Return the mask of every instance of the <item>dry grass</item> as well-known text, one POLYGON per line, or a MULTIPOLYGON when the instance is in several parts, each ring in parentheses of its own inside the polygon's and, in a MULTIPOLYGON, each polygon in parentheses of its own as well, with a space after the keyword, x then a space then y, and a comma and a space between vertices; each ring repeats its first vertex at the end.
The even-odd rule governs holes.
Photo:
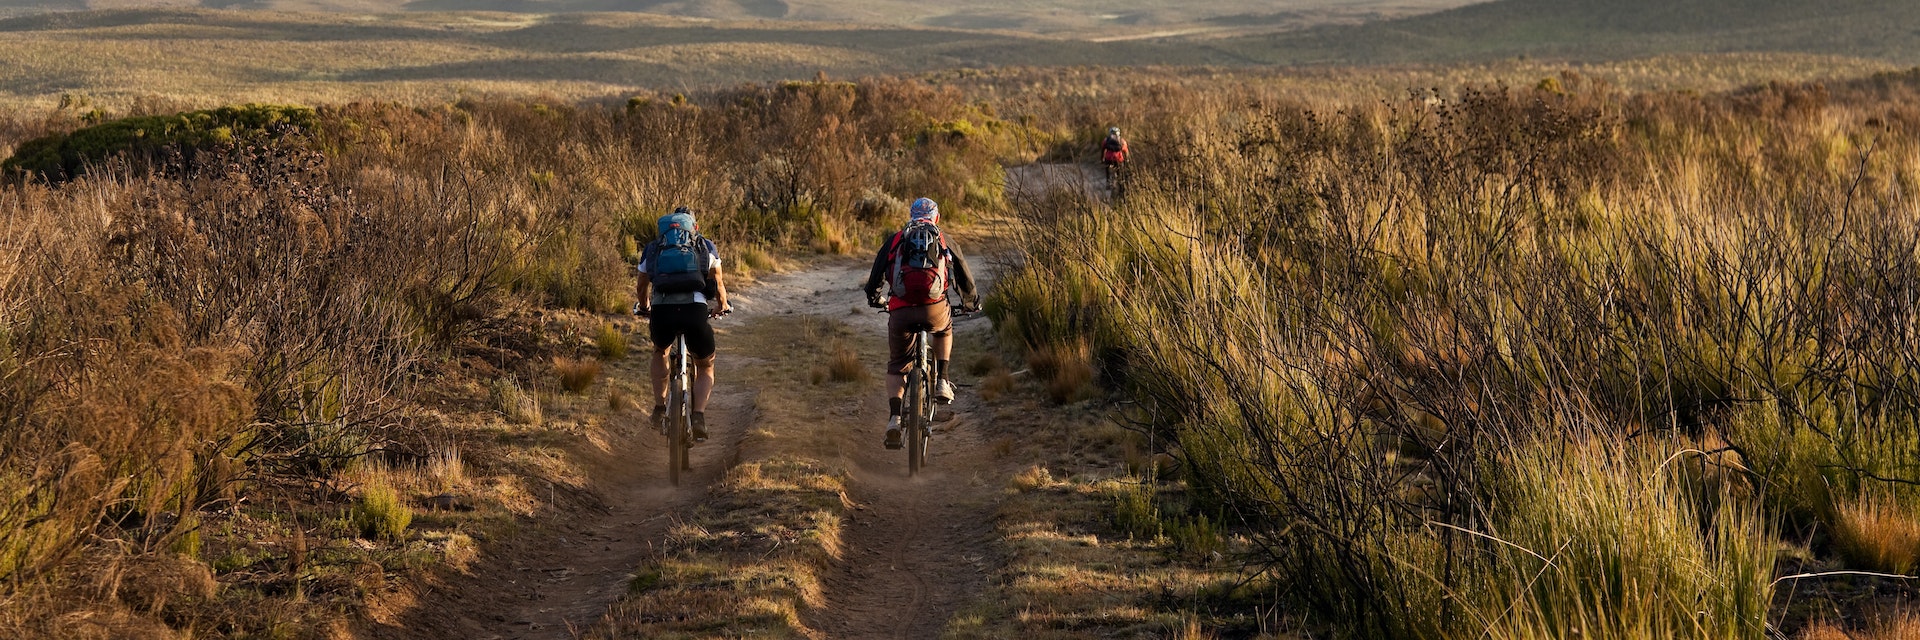
POLYGON ((1230 608, 1252 592, 1236 592, 1226 587, 1243 577, 1233 565, 1206 566, 1167 558, 1167 547, 1110 528, 1111 486, 1089 478, 1054 478, 1038 464, 1013 479, 1017 493, 1011 494, 996 517, 996 543, 1010 559, 986 593, 951 619, 942 637, 960 639, 1024 637, 1045 640, 1097 637, 1178 637, 1182 632, 1232 628, 1239 635, 1279 626, 1273 619, 1218 619, 1187 607, 1230 608))
POLYGON ((868 368, 855 351, 843 344, 835 343, 831 350, 831 355, 826 365, 829 380, 842 383, 863 382, 869 378, 868 368))
POLYGON ((728 471, 704 506, 676 525, 657 554, 638 569, 626 597, 585 635, 590 638, 689 638, 722 636, 811 637, 817 633, 803 624, 800 611, 823 606, 823 578, 835 563, 845 561, 841 527, 851 507, 844 493, 848 474, 839 456, 842 424, 832 408, 877 393, 875 381, 811 389, 794 384, 817 367, 815 355, 835 345, 847 328, 832 322, 794 322, 787 318, 764 318, 734 336, 753 336, 761 342, 737 346, 768 355, 768 361, 746 370, 738 384, 757 389, 755 428, 741 451, 742 461, 728 471))
POLYGON ((542 420, 542 410, 537 394, 525 390, 510 377, 502 377, 493 381, 488 389, 493 408, 513 423, 528 425, 539 425, 542 420))
POLYGON ((1875 616, 1863 624, 1857 620, 1845 626, 1824 621, 1810 625, 1795 637, 1799 640, 1913 640, 1920 639, 1920 616, 1908 611, 1898 611, 1892 614, 1875 616))
POLYGON ((578 359, 566 358, 557 358, 554 363, 554 371, 562 388, 566 391, 578 395, 583 395, 591 389, 603 371, 603 365, 597 360, 589 358, 578 359))
POLYGON ((1916 568, 1916 560, 1920 560, 1920 518, 1910 509, 1896 500, 1885 496, 1869 493, 1851 502, 1838 505, 1833 536, 1835 546, 1851 568, 1910 575, 1916 568))
POLYGON ((594 342, 602 360, 615 361, 625 359, 628 353, 628 340, 625 332, 617 328, 610 323, 603 323, 595 335, 594 342))
MULTIPOLYGON (((1902 184, 1919 169, 1920 118, 1903 102, 1920 90, 1920 76, 1906 73, 1824 85, 1777 84, 1714 97, 1623 93, 1570 73, 1532 90, 1462 89, 1458 94, 1341 109, 1286 101, 1246 110, 1148 111, 1134 130, 1157 131, 1183 154, 1137 165, 1121 201, 1020 202, 1031 242, 1023 269, 1002 277, 988 306, 1005 335, 1028 346, 1033 373, 1058 401, 1090 350, 1125 373, 1111 381, 1140 404, 1130 415, 1188 462, 1183 474, 1262 538, 1260 563, 1282 574, 1277 592, 1329 633, 1374 637, 1555 637, 1579 627, 1584 637, 1759 637, 1793 610, 1770 611, 1775 521, 1800 530, 1860 531, 1856 563, 1911 566, 1910 516, 1877 504, 1833 510, 1873 486, 1913 505, 1914 404, 1854 393, 1857 381, 1904 369, 1915 311, 1909 297, 1914 273, 1915 202, 1902 184), (1624 576, 1639 588, 1610 593, 1586 586, 1594 575, 1624 576), (1737 456, 1682 435, 1705 432, 1723 434, 1737 456), (1765 177, 1735 167, 1769 165, 1765 177), (1753 321, 1775 327, 1756 338, 1753 321)), ((1148 501, 1125 495, 1122 519, 1141 538, 1153 533, 1148 501)))
POLYGON ((1042 385, 1047 396, 1055 402, 1063 404, 1089 398, 1099 394, 1093 384, 1097 374, 1092 361, 1090 348, 1084 341, 1065 344, 1048 344, 1037 347, 1028 354, 1028 364, 1036 380, 1042 385))

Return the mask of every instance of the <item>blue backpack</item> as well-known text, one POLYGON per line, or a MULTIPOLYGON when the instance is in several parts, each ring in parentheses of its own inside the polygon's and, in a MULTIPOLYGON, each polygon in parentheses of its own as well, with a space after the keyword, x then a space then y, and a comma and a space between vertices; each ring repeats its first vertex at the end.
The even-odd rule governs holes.
POLYGON ((649 279, 653 288, 662 293, 670 294, 704 292, 708 289, 707 273, 710 268, 710 243, 698 234, 694 217, 687 213, 676 212, 658 219, 658 239, 648 247, 652 253, 643 258, 647 262, 649 279))

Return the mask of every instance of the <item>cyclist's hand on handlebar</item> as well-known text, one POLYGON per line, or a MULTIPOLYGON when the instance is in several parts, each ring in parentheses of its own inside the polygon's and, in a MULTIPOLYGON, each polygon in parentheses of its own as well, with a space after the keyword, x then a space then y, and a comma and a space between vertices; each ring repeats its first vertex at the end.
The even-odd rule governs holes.
POLYGON ((643 303, 635 303, 632 308, 633 315, 642 318, 650 318, 651 308, 643 303))
POLYGON ((728 315, 733 312, 733 310, 730 304, 723 303, 710 312, 709 317, 716 319, 728 315))
POLYGON ((887 299, 885 296, 878 293, 869 293, 867 297, 869 306, 878 309, 883 309, 888 306, 887 299))

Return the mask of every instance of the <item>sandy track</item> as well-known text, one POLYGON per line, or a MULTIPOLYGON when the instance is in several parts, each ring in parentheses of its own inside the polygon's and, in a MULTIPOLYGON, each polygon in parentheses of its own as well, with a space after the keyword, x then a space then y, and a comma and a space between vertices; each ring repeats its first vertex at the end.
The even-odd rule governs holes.
MULTIPOLYGON (((592 471, 594 495, 587 501, 592 507, 549 515, 550 520, 497 547, 463 574, 448 577, 440 584, 421 589, 420 604, 394 625, 376 630, 376 638, 459 638, 463 640, 566 640, 593 624, 624 592, 631 573, 649 554, 679 514, 699 503, 713 482, 738 459, 738 444, 750 423, 751 391, 722 389, 711 399, 710 415, 727 418, 710 424, 711 440, 693 449, 693 474, 678 488, 672 486, 666 474, 664 438, 645 427, 644 411, 628 412, 605 451, 592 453, 582 463, 592 471)), ((608 373, 645 381, 645 356, 634 356, 608 373)), ((721 360, 719 376, 742 364, 721 360)))
MULTIPOLYGON (((713 483, 739 461, 742 440, 753 422, 757 391, 730 384, 755 358, 732 350, 757 318, 817 316, 843 322, 875 341, 882 340, 886 317, 865 308, 859 288, 869 264, 860 260, 837 260, 799 271, 772 275, 734 293, 735 315, 721 322, 719 386, 710 409, 714 438, 694 451, 694 477, 677 490, 667 482, 663 439, 644 426, 643 412, 629 412, 604 451, 585 453, 598 508, 555 515, 555 521, 500 546, 465 573, 420 590, 419 603, 393 625, 376 628, 376 638, 570 639, 592 625, 624 594, 632 571, 649 557, 678 515, 700 503, 713 483)), ((805 624, 825 638, 921 638, 937 636, 948 619, 982 588, 999 562, 992 549, 992 519, 1008 470, 998 469, 975 416, 987 415, 967 388, 952 408, 955 418, 936 429, 929 466, 918 478, 907 479, 905 453, 880 446, 887 406, 878 393, 866 400, 835 440, 852 470, 846 493, 858 507, 844 528, 844 560, 825 577, 827 606, 805 612, 805 624)), ((1026 168, 1009 173, 1015 197, 1031 197, 1050 187, 1092 191, 1102 188, 1100 173, 1067 165, 1026 168)), ((645 357, 635 355, 608 372, 645 384, 645 357)), ((984 340, 990 328, 984 319, 971 318, 955 325, 961 341, 984 340)), ((986 271, 990 260, 976 254, 975 268, 986 271)), ((980 284, 984 290, 991 276, 982 272, 980 284)))
MULTIPOLYGON (((929 465, 918 478, 907 478, 905 451, 885 449, 881 443, 886 415, 885 400, 877 395, 864 401, 850 424, 839 430, 840 451, 853 468, 846 492, 857 508, 843 528, 844 561, 825 578, 827 606, 806 613, 806 626, 834 639, 935 637, 955 611, 981 589, 995 564, 990 553, 995 490, 1005 484, 990 470, 996 465, 971 418, 976 404, 964 388, 954 407, 955 419, 940 426, 931 444, 929 465)), ((883 338, 887 316, 866 309, 860 287, 869 265, 852 261, 771 277, 737 297, 736 308, 766 314, 819 316, 839 320, 876 342, 883 338)), ((969 318, 956 325, 964 340, 979 340, 987 322, 969 318)))

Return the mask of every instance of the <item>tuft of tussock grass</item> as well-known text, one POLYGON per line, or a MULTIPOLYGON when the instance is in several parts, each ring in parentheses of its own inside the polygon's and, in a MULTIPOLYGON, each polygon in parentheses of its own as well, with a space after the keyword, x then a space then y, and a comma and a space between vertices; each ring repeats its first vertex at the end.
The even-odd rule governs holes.
POLYGON ((1150 482, 1129 480, 1114 483, 1112 491, 1112 517, 1115 528, 1134 539, 1150 542, 1161 539, 1164 532, 1155 486, 1150 482))
POLYGON ((1035 378, 1043 384, 1047 397, 1057 403, 1063 404, 1085 399, 1098 393, 1093 385, 1097 373, 1094 367, 1089 346, 1084 341, 1066 344, 1045 344, 1034 349, 1028 356, 1028 364, 1035 378))
POLYGON ((968 364, 967 371, 971 376, 984 377, 1006 369, 1005 363, 997 353, 985 353, 968 364))
POLYGON ((995 402, 1001 397, 1015 389, 1018 382, 1012 372, 1002 369, 987 376, 981 384, 980 397, 987 402, 995 402))
POLYGON ((557 358, 554 363, 554 370, 564 391, 578 395, 583 395, 591 388, 604 369, 599 361, 591 358, 576 359, 568 358, 557 358))
POLYGON ((465 464, 458 446, 450 445, 432 451, 428 454, 424 469, 426 477, 442 492, 451 491, 465 484, 467 477, 465 464))
POLYGON ((537 395, 524 389, 510 377, 502 377, 493 381, 489 387, 489 395, 494 408, 513 423, 527 425, 539 425, 542 420, 542 411, 537 395))
POLYGON ((1920 518, 1903 504, 1883 494, 1869 492, 1857 499, 1837 506, 1835 527, 1832 533, 1835 547, 1850 568, 1910 575, 1916 568, 1916 560, 1920 558, 1920 518))
POLYGON ((629 346, 626 334, 610 323, 603 323, 599 328, 595 336, 595 345, 602 359, 614 361, 621 360, 627 357, 629 346))
POLYGON ((637 401, 625 391, 617 388, 610 390, 608 396, 608 410, 613 413, 618 414, 633 410, 639 408, 637 401))
POLYGON ((778 259, 764 247, 757 245, 750 245, 739 253, 740 262, 754 273, 773 273, 780 270, 780 264, 778 259))
POLYGON ((362 489, 362 494, 352 509, 350 521, 363 538, 396 541, 404 539, 406 531, 412 520, 412 510, 403 503, 398 492, 383 480, 383 476, 378 475, 362 489))
POLYGON ((836 343, 831 347, 831 355, 826 365, 826 369, 829 379, 835 382, 858 382, 866 380, 869 374, 866 368, 861 361, 857 352, 844 344, 836 343))
POLYGON ((1016 491, 1024 492, 1033 491, 1045 488, 1053 484, 1054 480, 1048 468, 1042 465, 1035 464, 1015 475, 1009 480, 1009 486, 1016 491))

